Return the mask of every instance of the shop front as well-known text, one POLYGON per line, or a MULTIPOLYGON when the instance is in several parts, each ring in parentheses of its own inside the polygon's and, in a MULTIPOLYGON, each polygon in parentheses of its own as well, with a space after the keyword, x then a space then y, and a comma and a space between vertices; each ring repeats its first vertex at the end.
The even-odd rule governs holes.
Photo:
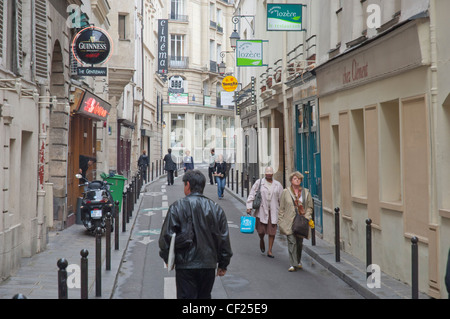
POLYGON ((343 54, 316 68, 320 115, 324 238, 331 243, 334 239, 334 208, 339 206, 341 214, 341 247, 361 260, 365 260, 365 227, 367 218, 372 219, 374 259, 384 272, 406 282, 410 281, 410 255, 402 252, 410 251, 411 237, 417 236, 428 259, 421 263, 423 275, 419 282, 423 291, 436 275, 437 251, 438 236, 432 221, 432 196, 429 191, 431 183, 432 139, 430 135, 430 84, 429 19, 420 18, 407 22, 343 54))
MULTIPOLYGON (((69 144, 67 176, 67 209, 68 213, 67 222, 67 227, 75 223, 75 214, 77 210, 77 198, 82 195, 82 189, 78 186, 80 181, 74 177, 79 172, 80 166, 80 156, 96 158, 97 146, 97 126, 102 124, 107 120, 111 107, 111 105, 91 92, 77 87, 73 93, 74 100, 71 106, 69 132, 69 144)), ((96 164, 94 163, 88 170, 85 177, 89 180, 98 179, 100 172, 96 173, 96 164)))

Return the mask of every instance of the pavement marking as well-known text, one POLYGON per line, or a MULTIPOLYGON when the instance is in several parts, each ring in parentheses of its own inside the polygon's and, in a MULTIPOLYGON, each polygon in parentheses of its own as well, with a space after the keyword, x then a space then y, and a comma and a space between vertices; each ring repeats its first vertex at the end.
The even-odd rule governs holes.
POLYGON ((165 218, 167 214, 167 211, 169 210, 163 210, 162 213, 162 217, 165 218))
POLYGON ((150 192, 144 193, 144 195, 149 196, 159 196, 163 195, 163 191, 159 192, 150 192))
POLYGON ((167 201, 168 200, 168 196, 167 195, 163 195, 162 198, 163 201, 167 201))
POLYGON ((175 277, 165 277, 164 280, 164 299, 176 299, 176 286, 175 277))
POLYGON ((170 207, 166 206, 168 205, 168 202, 163 202, 162 207, 157 207, 142 209, 141 212, 157 211, 162 210, 166 210, 170 207))
POLYGON ((147 245, 155 240, 150 239, 150 236, 147 236, 145 237, 141 240, 137 242, 139 242, 145 245, 147 245))
POLYGON ((161 231, 161 229, 151 229, 147 230, 142 230, 136 233, 138 234, 135 235, 140 236, 157 235, 159 235, 161 231))
POLYGON ((143 215, 150 217, 154 215, 156 215, 156 213, 149 211, 151 212, 147 212, 144 214, 143 215))

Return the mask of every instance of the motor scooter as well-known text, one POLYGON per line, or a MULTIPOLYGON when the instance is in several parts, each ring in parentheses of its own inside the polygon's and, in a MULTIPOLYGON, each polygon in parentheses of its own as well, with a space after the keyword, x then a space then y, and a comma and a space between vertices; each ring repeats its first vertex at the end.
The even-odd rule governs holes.
POLYGON ((83 193, 82 203, 80 209, 82 223, 90 233, 95 234, 97 228, 100 227, 104 233, 106 229, 106 215, 109 211, 111 214, 111 231, 114 231, 114 214, 115 210, 113 209, 114 203, 111 192, 109 188, 109 184, 105 181, 92 181, 90 182, 80 174, 75 174, 76 178, 82 182, 78 187, 84 186, 85 190, 83 193))

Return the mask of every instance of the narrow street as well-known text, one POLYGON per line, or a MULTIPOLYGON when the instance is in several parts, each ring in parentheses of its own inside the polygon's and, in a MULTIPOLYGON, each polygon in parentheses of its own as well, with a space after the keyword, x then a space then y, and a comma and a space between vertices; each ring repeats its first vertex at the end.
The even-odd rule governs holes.
MULTIPOLYGON (((250 235, 241 233, 239 229, 240 217, 245 210, 244 206, 230 194, 225 191, 225 198, 219 202, 226 212, 230 231, 230 237, 234 255, 228 268, 227 274, 223 277, 217 277, 212 294, 212 299, 300 299, 304 298, 337 299, 362 299, 360 295, 340 279, 315 261, 304 252, 302 257, 303 269, 293 273, 288 272, 288 259, 287 244, 283 236, 277 235, 273 249, 274 259, 269 258, 259 250, 259 236, 255 233, 250 235)), ((177 176, 174 186, 168 186, 165 179, 161 179, 147 186, 131 237, 118 277, 117 285, 113 294, 114 299, 176 299, 175 276, 175 271, 168 272, 163 261, 159 256, 158 242, 160 230, 168 207, 176 200, 184 196, 181 176, 177 176)), ((212 199, 217 200, 217 193, 216 186, 210 185, 208 180, 203 194, 212 199)), ((207 170, 204 165, 201 170, 207 177, 207 170)))

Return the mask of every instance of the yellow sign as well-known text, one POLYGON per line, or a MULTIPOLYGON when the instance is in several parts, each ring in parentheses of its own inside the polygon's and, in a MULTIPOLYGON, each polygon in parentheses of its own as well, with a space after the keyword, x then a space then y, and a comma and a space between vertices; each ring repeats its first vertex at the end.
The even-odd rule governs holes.
POLYGON ((236 78, 232 76, 228 76, 223 79, 222 84, 223 89, 228 92, 232 92, 236 90, 238 86, 238 82, 236 78))

